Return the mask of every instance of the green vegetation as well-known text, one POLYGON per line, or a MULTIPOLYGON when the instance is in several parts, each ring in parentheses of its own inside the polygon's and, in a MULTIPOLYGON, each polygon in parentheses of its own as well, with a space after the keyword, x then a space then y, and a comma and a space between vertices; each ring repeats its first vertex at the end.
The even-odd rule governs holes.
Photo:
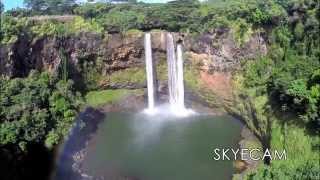
MULTIPOLYGON (((193 68, 198 66, 195 64, 186 64, 184 70, 184 76, 185 82, 187 87, 191 88, 192 90, 197 92, 198 91, 203 88, 203 86, 199 80, 200 79, 200 75, 199 68, 193 68)), ((192 62, 191 60, 190 62, 192 62)))
POLYGON ((48 20, 39 24, 34 24, 36 25, 31 26, 31 32, 33 36, 40 37, 52 36, 56 35, 57 36, 68 36, 66 35, 76 34, 80 32, 85 32, 102 33, 102 27, 101 27, 93 20, 87 21, 80 17, 75 17, 71 22, 63 23, 63 24, 58 22, 54 20, 48 20))
POLYGON ((111 74, 107 77, 109 82, 116 83, 135 83, 142 84, 146 82, 146 76, 145 69, 144 69, 140 67, 132 67, 134 68, 129 68, 122 70, 117 71, 111 74))
POLYGON ((1 40, 1 44, 8 44, 13 43, 17 41, 19 37, 26 37, 35 38, 35 37, 39 38, 51 36, 57 36, 62 37, 70 35, 75 35, 81 32, 90 32, 95 33, 102 34, 103 28, 94 20, 86 20, 81 17, 76 17, 72 20, 65 23, 58 22, 57 20, 45 20, 39 23, 36 23, 29 19, 25 18, 15 18, 7 15, 3 15, 2 21, 1 32, 2 35, 1 40))
POLYGON ((271 160, 270 166, 262 165, 256 170, 247 174, 246 179, 317 179, 319 176, 319 136, 320 130, 319 126, 320 120, 320 90, 319 71, 320 67, 319 56, 319 36, 317 36, 319 29, 315 27, 319 25, 319 17, 316 12, 319 10, 313 1, 298 1, 282 2, 281 0, 281 4, 288 13, 300 8, 304 8, 304 15, 294 21, 283 21, 282 24, 273 28, 269 38, 271 42, 269 54, 254 61, 247 62, 234 80, 234 85, 237 90, 236 98, 236 102, 230 110, 236 114, 241 115, 248 125, 260 138, 264 144, 264 148, 279 149, 286 149, 288 160, 271 160))
POLYGON ((278 124, 274 123, 272 126, 271 144, 271 148, 279 150, 281 149, 285 149, 287 153, 287 160, 275 160, 271 161, 271 166, 259 166, 258 170, 251 172, 247 175, 247 179, 279 179, 290 180, 294 179, 298 180, 303 179, 317 179, 319 176, 319 169, 320 171, 319 162, 319 155, 318 151, 313 148, 317 145, 313 144, 319 142, 319 137, 313 137, 305 133, 305 129, 298 127, 294 125, 287 125, 282 127, 278 124))
POLYGON ((143 36, 144 34, 144 32, 138 29, 131 29, 125 32, 125 37, 136 36, 143 36))
POLYGON ((25 79, 16 78, 10 80, 6 78, 1 78, 0 85, 0 117, 1 121, 0 128, 0 147, 9 144, 13 146, 18 145, 22 151, 27 150, 28 145, 36 142, 44 144, 49 148, 58 143, 60 139, 67 135, 82 102, 80 95, 74 91, 72 81, 60 81, 46 73, 31 72, 29 76, 25 79))
POLYGON ((26 27, 27 26, 26 19, 24 18, 17 20, 11 16, 1 15, 1 23, 0 36, 0 40, 1 44, 13 43, 17 41, 19 36, 27 36, 28 33, 25 31, 24 27, 26 27))
MULTIPOLYGON (((231 28, 236 40, 241 44, 257 27, 270 26, 276 25, 287 19, 287 15, 284 9, 274 1, 268 1, 250 0, 250 2, 244 3, 238 0, 225 1, 221 1, 213 3, 200 3, 196 0, 178 0, 165 4, 156 4, 134 3, 124 4, 96 3, 89 3, 79 6, 66 6, 66 11, 74 15, 78 15, 84 18, 76 18, 73 23, 52 21, 24 24, 23 29, 26 33, 33 32, 37 35, 60 35, 64 33, 84 31, 103 32, 114 33, 118 32, 125 33, 132 29, 147 31, 145 30, 159 29, 178 32, 197 33, 207 32, 215 28, 231 28), (71 13, 69 8, 72 8, 71 13)), ((36 14, 60 14, 64 10, 48 11, 36 6, 54 7, 51 1, 46 0, 29 0, 31 9, 18 9, 4 13, 7 16, 24 17, 36 14), (37 1, 41 1, 41 3, 36 3, 37 1)), ((12 29, 16 29, 17 24, 20 20, 9 18, 4 18, 4 24, 12 29), (13 23, 9 21, 19 21, 13 23)), ((73 0, 60 0, 54 3, 60 4, 62 9, 66 5, 74 4, 68 2, 73 0)), ((9 28, 4 28, 5 37, 9 37, 12 33, 16 36, 21 34, 13 32, 7 32, 9 28)), ((1 43, 14 42, 1 39, 1 43)), ((299 33, 299 27, 296 32, 299 33)), ((25 20, 21 22, 29 22, 25 20)))
POLYGON ((311 136, 306 133, 308 133, 305 128, 300 128, 294 125, 284 125, 282 128, 276 121, 272 126, 273 131, 272 136, 271 143, 271 147, 275 149, 283 149, 283 148, 287 150, 287 156, 295 158, 288 158, 287 161, 275 160, 271 163, 275 167, 285 166, 287 165, 288 169, 302 166, 306 165, 306 161, 311 165, 315 165, 315 167, 319 169, 319 165, 320 164, 316 165, 319 160, 320 156, 318 152, 313 148, 316 148, 314 143, 319 142, 319 137, 315 136, 311 136), (303 156, 300 155, 303 154, 303 156))
POLYGON ((157 78, 157 79, 161 81, 165 81, 168 80, 168 73, 167 64, 166 57, 165 55, 157 57, 160 59, 157 62, 156 66, 157 78))
POLYGON ((142 94, 141 91, 137 90, 129 90, 123 89, 120 89, 116 90, 104 90, 92 91, 88 92, 85 98, 86 99, 86 103, 91 106, 96 107, 107 104, 112 103, 114 103, 122 99, 126 96, 132 94, 142 94))
POLYGON ((192 61, 190 56, 186 54, 184 58, 188 63, 184 65, 184 78, 185 86, 189 89, 196 95, 200 98, 201 98, 203 102, 205 102, 211 107, 217 108, 221 108, 221 111, 223 111, 222 104, 221 104, 223 97, 220 97, 215 94, 213 90, 212 90, 203 83, 200 79, 201 79, 200 74, 199 65, 192 61))
POLYGON ((103 28, 94 20, 86 20, 81 17, 76 17, 72 20, 64 23, 59 22, 56 20, 45 20, 42 22, 35 22, 27 18, 15 18, 4 14, 1 29, 1 37, 0 35, 1 44, 8 44, 13 43, 17 41, 19 37, 42 38, 42 37, 55 36, 64 37, 70 35, 76 35, 81 32, 89 32, 101 34, 103 32, 103 28))

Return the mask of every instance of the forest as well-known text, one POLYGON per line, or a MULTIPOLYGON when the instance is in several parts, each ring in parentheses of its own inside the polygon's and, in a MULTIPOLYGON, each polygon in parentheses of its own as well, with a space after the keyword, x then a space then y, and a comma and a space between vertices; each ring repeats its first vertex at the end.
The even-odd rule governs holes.
MULTIPOLYGON (((95 33, 103 36, 117 33, 124 34, 137 31, 164 30, 172 32, 180 32, 195 36, 204 33, 210 33, 216 29, 230 29, 240 47, 252 33, 259 33, 268 43, 268 54, 259 58, 241 62, 241 69, 234 72, 234 76, 239 97, 251 107, 253 115, 244 118, 250 128, 270 148, 284 148, 288 150, 288 156, 295 158, 285 161, 272 161, 266 162, 253 171, 246 174, 244 179, 317 179, 320 175, 319 155, 320 147, 320 38, 320 3, 316 0, 213 0, 202 2, 195 0, 178 0, 165 3, 151 4, 133 1, 119 4, 109 3, 89 3, 79 4, 72 0, 24 0, 26 8, 13 9, 4 12, 1 4, 1 18, 0 43, 3 47, 18 42, 20 38, 37 39, 44 37, 62 37, 75 36, 80 33, 87 32, 95 33), (58 19, 50 19, 43 21, 37 21, 37 17, 45 16, 74 16, 71 20, 62 22, 58 19), (258 124, 252 124, 250 118, 256 118, 258 124)), ((0 179, 19 179, 19 177, 30 177, 28 170, 22 168, 23 159, 27 157, 35 144, 44 147, 48 152, 52 153, 55 146, 67 136, 77 114, 83 109, 85 102, 85 93, 96 88, 78 89, 74 86, 74 82, 70 79, 66 63, 62 63, 59 68, 59 73, 54 75, 44 72, 33 71, 24 77, 20 76, 12 77, 0 76, 0 169, 7 169, 7 173, 1 173, 0 179), (3 162, 11 162, 10 168, 3 162)))

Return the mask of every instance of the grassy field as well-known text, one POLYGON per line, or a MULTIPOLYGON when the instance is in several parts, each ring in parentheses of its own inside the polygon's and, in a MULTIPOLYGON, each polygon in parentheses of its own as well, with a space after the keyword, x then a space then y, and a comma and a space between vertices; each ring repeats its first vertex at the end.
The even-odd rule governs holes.
POLYGON ((105 90, 91 91, 87 93, 85 97, 86 101, 87 104, 93 107, 97 107, 103 105, 111 103, 114 103, 120 100, 126 96, 132 94, 141 94, 141 90, 131 90, 123 89, 119 89, 117 90, 105 90))

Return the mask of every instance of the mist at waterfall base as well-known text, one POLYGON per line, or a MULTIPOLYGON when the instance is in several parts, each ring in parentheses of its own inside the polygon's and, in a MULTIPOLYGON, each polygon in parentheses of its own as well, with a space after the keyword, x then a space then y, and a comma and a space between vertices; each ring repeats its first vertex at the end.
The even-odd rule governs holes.
POLYGON ((151 43, 151 34, 146 32, 145 37, 145 41, 144 45, 145 49, 145 56, 146 68, 147 80, 148 102, 148 108, 143 111, 145 113, 151 115, 167 115, 169 114, 181 117, 185 117, 189 115, 194 114, 193 110, 185 108, 184 101, 184 88, 183 65, 183 52, 181 44, 177 44, 176 51, 175 50, 174 38, 171 33, 167 33, 167 44, 166 42, 167 50, 168 76, 168 87, 169 101, 169 105, 162 105, 155 107, 155 82, 154 74, 156 73, 153 68, 152 50, 151 43))

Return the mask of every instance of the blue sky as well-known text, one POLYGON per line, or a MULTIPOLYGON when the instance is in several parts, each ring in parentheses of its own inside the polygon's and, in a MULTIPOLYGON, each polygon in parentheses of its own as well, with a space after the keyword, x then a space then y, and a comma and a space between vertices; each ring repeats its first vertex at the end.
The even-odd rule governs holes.
POLYGON ((23 0, 1 0, 5 6, 5 10, 12 9, 12 8, 21 7, 23 4, 23 0))
MULTIPOLYGON (((4 1, 5 9, 6 10, 12 9, 18 7, 22 7, 23 5, 23 0, 1 0, 3 3, 4 1)), ((151 3, 167 2, 170 0, 138 0, 141 1, 151 3)))

